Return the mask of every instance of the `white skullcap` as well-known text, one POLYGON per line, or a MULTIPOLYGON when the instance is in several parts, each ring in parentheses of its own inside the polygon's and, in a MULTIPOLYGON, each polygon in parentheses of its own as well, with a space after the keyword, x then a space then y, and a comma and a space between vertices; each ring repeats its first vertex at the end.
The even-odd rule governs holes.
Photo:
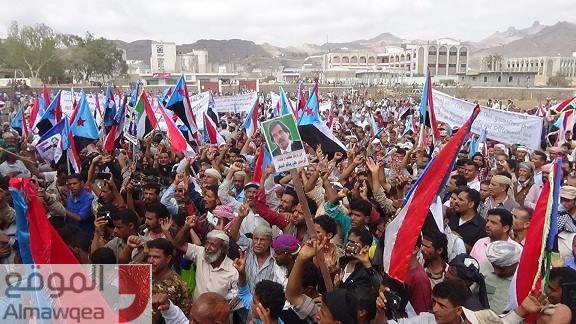
POLYGON ((207 238, 217 238, 223 240, 221 241, 229 242, 229 237, 224 231, 220 230, 212 230, 207 234, 207 238))
POLYGON ((506 241, 496 241, 489 244, 486 249, 486 254, 488 261, 492 263, 495 266, 510 266, 518 263, 522 252, 522 247, 517 243, 506 241))

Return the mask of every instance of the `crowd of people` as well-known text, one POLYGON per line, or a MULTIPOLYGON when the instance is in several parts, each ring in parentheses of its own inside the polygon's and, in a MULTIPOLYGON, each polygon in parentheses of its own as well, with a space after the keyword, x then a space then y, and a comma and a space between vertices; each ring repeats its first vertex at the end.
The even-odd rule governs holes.
MULTIPOLYGON (((545 146, 540 150, 488 141, 484 150, 473 152, 464 144, 440 198, 444 222, 440 226, 430 213, 412 250, 406 281, 401 283, 383 271, 384 236, 387 226, 403 206, 406 194, 434 155, 448 142, 455 129, 441 124, 441 140, 433 147, 419 145, 417 131, 405 131, 405 118, 399 114, 405 106, 416 114, 417 99, 354 100, 333 97, 334 108, 323 115, 334 134, 347 148, 347 152, 330 152, 304 144, 310 165, 296 170, 307 200, 303 202, 290 172, 277 173, 271 163, 263 170, 256 170, 256 160, 265 148, 262 133, 247 136, 242 127, 244 115, 220 114, 220 133, 227 143, 219 146, 204 144, 196 146, 197 155, 191 158, 173 151, 164 133, 155 130, 141 142, 139 150, 127 144, 106 155, 99 140, 80 151, 81 173, 69 174, 65 161, 56 165, 41 160, 28 139, 4 124, 0 170, 0 256, 2 263, 19 263, 14 210, 7 184, 10 177, 31 177, 37 185, 49 219, 80 263, 109 264, 147 263, 152 265, 153 323, 504 323, 520 323, 531 317, 543 323, 570 323, 573 305, 564 284, 576 282, 576 175, 574 171, 575 144, 570 137, 560 146, 545 146), (546 286, 512 305, 509 292, 539 195, 551 169, 552 160, 562 158, 563 177, 559 200, 557 251, 560 257, 554 261, 546 286), (377 137, 371 136, 370 115, 382 130, 377 137), (313 216, 313 228, 307 227, 306 214, 313 216), (321 264, 326 266, 327 276, 322 277, 321 264), (258 182, 254 174, 263 171, 258 182)), ((263 117, 270 107, 263 106, 263 117)))

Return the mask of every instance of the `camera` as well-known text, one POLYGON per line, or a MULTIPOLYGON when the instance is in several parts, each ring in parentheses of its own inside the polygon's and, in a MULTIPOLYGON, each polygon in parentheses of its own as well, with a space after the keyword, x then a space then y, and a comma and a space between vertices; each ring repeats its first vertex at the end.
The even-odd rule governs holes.
POLYGON ((353 255, 357 255, 360 251, 362 247, 360 243, 348 242, 346 245, 345 249, 345 253, 348 254, 353 255))

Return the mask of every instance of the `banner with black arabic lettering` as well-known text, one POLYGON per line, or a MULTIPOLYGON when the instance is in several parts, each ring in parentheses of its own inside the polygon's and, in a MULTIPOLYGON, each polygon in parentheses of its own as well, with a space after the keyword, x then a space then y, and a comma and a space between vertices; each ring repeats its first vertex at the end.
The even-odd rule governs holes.
POLYGON ((219 96, 214 97, 215 108, 218 113, 236 113, 247 112, 251 110, 255 103, 258 97, 256 91, 251 93, 231 96, 219 96))
MULTIPOLYGON (((541 117, 520 113, 510 112, 481 106, 481 111, 472 126, 472 132, 479 135, 484 127, 487 131, 487 138, 505 144, 521 144, 526 146, 533 150, 539 149, 541 140, 543 121, 541 117)), ((446 123, 452 127, 460 127, 469 117, 475 107, 474 103, 456 98, 436 90, 433 90, 433 98, 435 115, 437 120, 446 123)))

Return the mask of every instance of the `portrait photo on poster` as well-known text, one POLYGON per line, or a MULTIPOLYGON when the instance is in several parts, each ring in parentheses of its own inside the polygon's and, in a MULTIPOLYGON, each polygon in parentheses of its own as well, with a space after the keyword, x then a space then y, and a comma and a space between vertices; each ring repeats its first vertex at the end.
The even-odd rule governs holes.
POLYGON ((291 114, 287 114, 266 121, 262 123, 262 128, 269 151, 272 156, 275 167, 278 172, 286 171, 298 167, 306 166, 308 163, 303 144, 294 118, 291 114))

